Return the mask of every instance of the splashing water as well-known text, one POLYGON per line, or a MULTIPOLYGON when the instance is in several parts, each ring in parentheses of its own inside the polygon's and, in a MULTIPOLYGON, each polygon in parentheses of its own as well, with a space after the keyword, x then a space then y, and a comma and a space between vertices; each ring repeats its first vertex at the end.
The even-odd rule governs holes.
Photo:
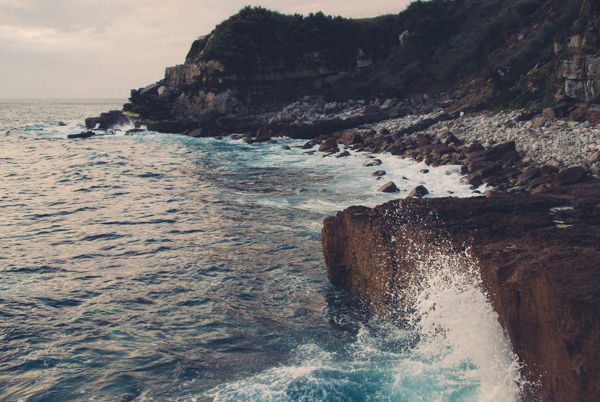
POLYGON ((295 364, 277 367, 254 376, 216 388, 211 394, 215 401, 257 400, 266 401, 352 400, 383 401, 518 401, 521 390, 520 363, 498 321, 498 317, 484 292, 476 263, 468 254, 451 254, 438 251, 417 256, 419 279, 413 302, 405 310, 408 324, 403 328, 373 318, 360 328, 355 341, 339 351, 328 352, 315 345, 305 345, 297 348, 295 364))

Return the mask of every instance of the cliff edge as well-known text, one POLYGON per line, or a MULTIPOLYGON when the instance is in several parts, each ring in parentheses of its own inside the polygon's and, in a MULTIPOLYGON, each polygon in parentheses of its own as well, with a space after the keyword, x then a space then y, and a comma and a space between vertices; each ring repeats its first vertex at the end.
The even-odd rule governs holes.
POLYGON ((411 293, 418 280, 416 256, 443 249, 447 253, 468 253, 478 262, 483 285, 503 327, 511 340, 515 352, 525 364, 522 373, 530 384, 524 391, 523 400, 591 401, 600 399, 600 248, 600 179, 580 184, 549 188, 541 195, 499 195, 466 199, 449 198, 396 200, 374 208, 352 207, 325 219, 322 234, 322 244, 330 282, 364 301, 381 316, 402 323, 402 307, 410 304, 411 293))

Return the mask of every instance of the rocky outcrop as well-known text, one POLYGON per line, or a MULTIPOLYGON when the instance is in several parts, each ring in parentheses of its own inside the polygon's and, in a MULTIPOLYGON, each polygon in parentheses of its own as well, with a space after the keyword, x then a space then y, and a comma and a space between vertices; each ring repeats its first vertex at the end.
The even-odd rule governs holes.
POLYGON ((468 199, 445 198, 431 199, 410 198, 390 202, 374 208, 351 207, 325 220, 322 232, 323 249, 330 282, 368 303, 382 317, 401 321, 403 308, 411 303, 411 292, 419 283, 415 256, 442 249, 448 252, 468 252, 478 262, 485 289, 502 325, 512 342, 514 350, 524 363, 523 374, 531 382, 523 397, 535 395, 534 400, 581 401, 600 399, 600 247, 600 180, 571 185, 552 187, 537 195, 497 195, 468 199))
POLYGON ((570 36, 565 46, 559 43, 555 43, 555 53, 559 54, 564 52, 560 73, 565 82, 564 87, 564 95, 573 100, 579 102, 585 102, 600 103, 600 61, 598 32, 594 29, 589 29, 585 34, 570 36))

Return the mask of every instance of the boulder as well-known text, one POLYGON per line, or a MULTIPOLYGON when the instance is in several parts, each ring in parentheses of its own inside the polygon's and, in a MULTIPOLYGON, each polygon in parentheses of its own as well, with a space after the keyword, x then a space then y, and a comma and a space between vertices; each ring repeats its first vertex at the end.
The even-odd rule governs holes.
POLYGON ((424 154, 431 155, 437 158, 441 158, 445 154, 451 154, 456 150, 444 144, 428 144, 417 149, 418 153, 424 154))
POLYGON ((111 128, 115 126, 123 125, 132 123, 133 119, 123 113, 123 111, 118 110, 114 110, 105 113, 101 113, 99 117, 94 117, 86 118, 85 121, 86 128, 91 129, 98 128, 96 129, 106 130, 111 128))
POLYGON ((362 138, 361 138, 360 134, 359 134, 355 132, 345 132, 341 134, 340 138, 340 142, 345 145, 351 145, 356 144, 362 142, 362 138))
POLYGON ((483 183, 483 179, 479 173, 475 172, 469 174, 460 178, 460 183, 465 184, 469 184, 474 187, 476 188, 482 185, 483 183))
POLYGON ((380 192, 389 193, 393 193, 398 192, 400 191, 395 184, 396 183, 390 182, 389 182, 380 187, 379 190, 380 192))
POLYGON ((369 115, 378 113, 380 110, 379 106, 375 105, 368 105, 363 108, 363 115, 369 115))
POLYGON ((340 158, 349 156, 351 155, 348 151, 344 151, 339 154, 335 156, 337 157, 335 158, 340 158))
POLYGON ((487 149, 480 151, 473 152, 468 154, 467 159, 468 162, 491 161, 495 162, 496 161, 502 159, 503 156, 509 152, 516 152, 515 144, 514 140, 506 143, 499 144, 487 149))
POLYGON ((420 185, 416 187, 409 193, 409 197, 414 197, 421 198, 428 194, 429 194, 429 192, 427 188, 422 185, 420 185))
POLYGON ((83 139, 92 137, 96 135, 93 131, 86 131, 76 134, 71 134, 67 135, 67 138, 70 139, 83 139))
POLYGON ((380 177, 386 174, 386 171, 382 170, 378 170, 374 172, 370 175, 377 177, 380 177))
POLYGON ((576 167, 565 168, 555 175, 554 179, 552 183, 555 185, 562 185, 573 184, 578 183, 585 180, 587 176, 587 172, 583 167, 579 166, 574 166, 576 167))
POLYGON ((365 162, 364 162, 363 166, 366 167, 380 166, 382 163, 383 162, 379 159, 369 159, 365 162))
POLYGON ((334 153, 339 151, 339 148, 336 139, 332 137, 326 140, 320 145, 318 150, 319 152, 334 153))
POLYGON ((521 181, 530 181, 537 178, 541 176, 541 169, 538 167, 528 167, 522 174, 518 176, 518 180, 521 181))

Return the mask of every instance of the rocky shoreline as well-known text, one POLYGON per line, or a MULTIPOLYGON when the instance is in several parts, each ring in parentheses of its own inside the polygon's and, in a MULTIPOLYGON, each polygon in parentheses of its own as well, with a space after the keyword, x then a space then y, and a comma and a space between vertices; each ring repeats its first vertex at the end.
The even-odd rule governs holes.
MULTIPOLYGON (((452 164, 462 165, 463 181, 477 188, 485 182, 493 192, 536 192, 555 185, 572 184, 600 174, 600 126, 586 121, 580 122, 558 119, 553 109, 504 112, 495 114, 485 111, 468 114, 451 110, 455 102, 445 98, 431 99, 427 97, 401 101, 391 99, 370 101, 325 102, 321 96, 308 96, 277 111, 233 118, 226 126, 187 129, 182 134, 195 137, 216 136, 239 133, 247 143, 274 141, 279 136, 310 139, 303 148, 319 150, 329 156, 344 157, 349 149, 376 154, 386 152, 404 158, 411 158, 433 166, 452 164)), ((89 130, 70 138, 88 138, 98 130, 106 130, 121 124, 135 124, 136 128, 128 132, 140 131, 146 121, 119 111, 111 111, 98 117, 85 119, 89 130)), ((170 93, 157 85, 145 92, 170 93)))

